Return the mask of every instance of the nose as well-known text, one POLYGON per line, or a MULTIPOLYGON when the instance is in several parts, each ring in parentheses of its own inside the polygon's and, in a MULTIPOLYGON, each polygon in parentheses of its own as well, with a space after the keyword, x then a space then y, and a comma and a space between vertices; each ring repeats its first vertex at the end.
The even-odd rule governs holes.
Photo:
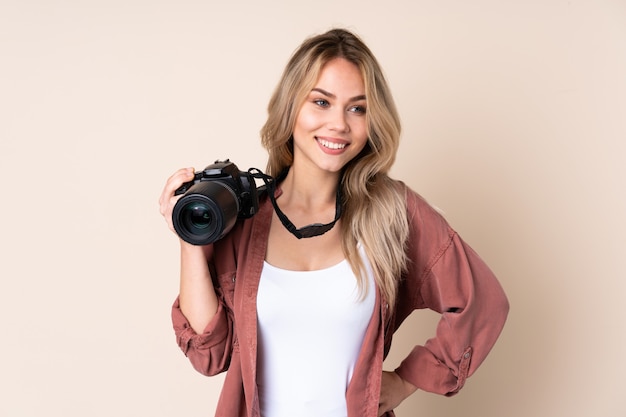
POLYGON ((327 126, 330 130, 345 133, 350 131, 350 126, 347 119, 347 113, 343 109, 337 108, 329 112, 329 118, 327 124, 327 126))

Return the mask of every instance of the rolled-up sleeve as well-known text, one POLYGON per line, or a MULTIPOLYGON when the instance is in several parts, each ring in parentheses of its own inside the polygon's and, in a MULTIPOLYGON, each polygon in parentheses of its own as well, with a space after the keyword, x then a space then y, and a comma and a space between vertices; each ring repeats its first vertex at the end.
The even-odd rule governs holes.
POLYGON ((233 330, 232 319, 229 315, 228 310, 220 301, 217 312, 201 334, 196 333, 192 328, 189 322, 182 312, 179 305, 178 297, 172 307, 172 320, 177 343, 183 352, 189 359, 194 368, 199 372, 205 375, 216 375, 228 369, 232 352, 233 340, 233 330))
POLYGON ((411 298, 417 308, 428 308, 442 314, 435 335, 422 346, 416 346, 395 371, 403 378, 423 390, 450 396, 456 394, 463 386, 467 377, 471 376, 485 359, 501 333, 509 310, 508 300, 499 282, 491 270, 472 248, 468 245, 436 214, 430 219, 439 224, 433 228, 432 225, 425 226, 415 238, 422 240, 432 238, 437 242, 435 249, 426 250, 424 244, 412 245, 416 259, 426 253, 428 257, 419 262, 413 278, 420 282, 411 298))

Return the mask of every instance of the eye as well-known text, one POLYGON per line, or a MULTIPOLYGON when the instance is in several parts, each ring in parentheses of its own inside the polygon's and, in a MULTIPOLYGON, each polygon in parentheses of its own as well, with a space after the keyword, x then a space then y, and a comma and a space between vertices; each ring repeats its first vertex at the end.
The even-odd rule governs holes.
POLYGON ((365 114, 366 112, 366 107, 361 105, 356 105, 351 107, 350 107, 348 111, 351 112, 359 114, 365 114))
POLYGON ((318 106, 323 107, 327 107, 329 106, 329 102, 327 100, 323 99, 319 98, 321 99, 314 99, 313 102, 315 104, 318 106))

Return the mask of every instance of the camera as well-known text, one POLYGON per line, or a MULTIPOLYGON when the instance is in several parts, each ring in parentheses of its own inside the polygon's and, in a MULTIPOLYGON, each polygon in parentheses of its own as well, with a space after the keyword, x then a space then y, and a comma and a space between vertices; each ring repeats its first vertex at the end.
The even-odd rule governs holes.
POLYGON ((204 170, 196 172, 192 181, 185 183, 175 191, 175 195, 185 194, 178 201, 174 207, 172 217, 174 229, 180 238, 193 245, 204 245, 212 243, 220 239, 230 231, 235 224, 238 218, 251 218, 258 210, 258 195, 255 180, 249 172, 240 171, 235 164, 226 159, 207 166, 204 170))

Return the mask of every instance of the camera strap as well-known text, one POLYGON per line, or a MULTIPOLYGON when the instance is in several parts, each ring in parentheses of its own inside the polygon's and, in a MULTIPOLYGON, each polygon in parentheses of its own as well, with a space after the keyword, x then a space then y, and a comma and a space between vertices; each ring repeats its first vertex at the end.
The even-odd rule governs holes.
POLYGON ((285 228, 298 239, 309 238, 322 235, 332 229, 341 216, 342 210, 342 200, 341 185, 337 186, 336 205, 335 219, 327 224, 316 223, 299 228, 294 225, 282 211, 278 206, 275 197, 276 187, 276 183, 284 179, 289 169, 287 169, 276 179, 264 173, 256 168, 250 168, 248 172, 252 177, 261 179, 265 184, 268 194, 270 200, 279 219, 285 228))

